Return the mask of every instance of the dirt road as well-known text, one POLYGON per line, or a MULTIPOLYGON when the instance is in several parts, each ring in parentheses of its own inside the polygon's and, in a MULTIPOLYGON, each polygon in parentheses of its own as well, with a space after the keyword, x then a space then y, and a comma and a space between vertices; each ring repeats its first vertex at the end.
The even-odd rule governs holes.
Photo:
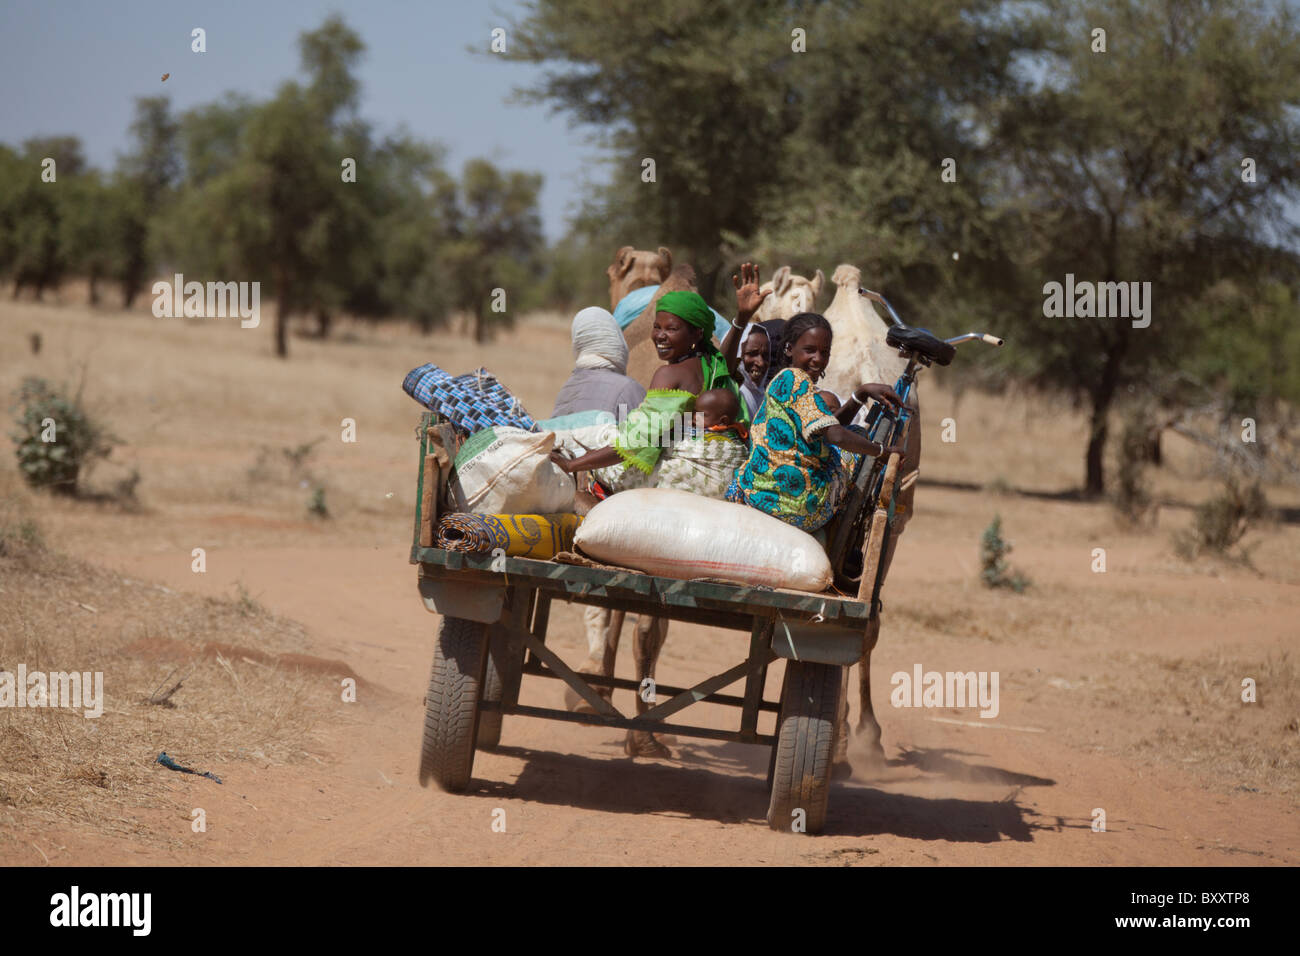
MULTIPOLYGON (((811 841, 772 833, 764 827, 766 751, 756 747, 679 739, 675 760, 631 761, 622 754, 619 732, 508 716, 499 753, 480 753, 470 794, 454 796, 420 788, 415 776, 426 674, 436 617, 425 612, 415 592, 413 571, 398 548, 267 548, 223 552, 218 568, 196 576, 172 554, 106 553, 105 563, 131 575, 213 594, 228 592, 235 581, 256 581, 261 603, 309 626, 321 657, 345 660, 365 681, 356 704, 338 704, 339 719, 319 729, 318 763, 263 768, 247 761, 220 768, 228 786, 216 788, 195 777, 181 784, 207 811, 208 833, 194 836, 192 851, 155 857, 109 842, 94 851, 94 862, 123 861, 283 864, 438 864, 731 863, 1166 864, 1297 863, 1295 808, 1279 796, 1207 792, 1182 774, 1112 755, 1113 729, 1088 751, 1062 745, 1062 735, 1081 715, 1071 710, 1068 690, 1022 703, 1003 684, 1003 711, 987 730, 974 712, 906 710, 879 705, 890 763, 884 772, 835 785, 827 834, 811 841), (1106 810, 1106 832, 1093 831, 1095 809, 1106 810), (498 807, 505 812, 505 832, 491 827, 498 807)), ((659 679, 678 683, 721 670, 744 655, 745 636, 674 623, 659 679)), ((1072 673, 1068 647, 981 653, 1004 672, 1072 673)), ((885 635, 876 656, 876 701, 888 701, 888 675, 919 657, 885 635)), ((556 606, 551 621, 557 647, 581 657, 578 606, 556 606)), ((525 682, 525 702, 560 704, 559 683, 525 682)), ((959 647, 932 646, 918 659, 927 666, 962 657, 959 647)), ((926 561, 915 553, 895 571, 901 578, 926 561)), ((779 693, 779 666, 769 676, 768 698, 779 693)), ((725 715, 701 708, 717 727, 725 715)))
MULTIPOLYGON (((243 758, 212 765, 225 784, 151 768, 143 741, 120 741, 140 767, 125 815, 137 830, 100 831, 65 816, 24 816, 24 789, 0 808, 0 862, 31 864, 623 864, 1300 864, 1300 690, 1294 654, 1300 594, 1300 527, 1281 524, 1253 538, 1258 571, 1173 558, 1167 532, 1188 522, 1188 509, 1166 509, 1158 531, 1118 527, 1109 508, 1040 492, 1071 486, 1085 422, 1032 396, 1011 400, 930 392, 924 427, 959 414, 962 442, 927 445, 926 482, 889 579, 872 683, 889 766, 834 785, 826 835, 804 839, 766 829, 765 749, 679 738, 673 760, 628 760, 616 731, 506 716, 500 751, 478 754, 471 791, 458 797, 420 788, 416 777, 424 693, 437 618, 423 610, 408 557, 418 408, 397 388, 404 371, 430 356, 429 339, 361 330, 352 344, 298 342, 292 363, 277 363, 262 335, 71 308, 8 305, 0 349, 19 354, 27 329, 42 328, 49 354, 0 372, 6 394, 27 371, 70 378, 81 355, 95 358, 87 394, 128 445, 117 457, 143 473, 143 510, 126 512, 21 493, 11 460, 1 478, 58 551, 176 591, 229 596, 238 582, 272 613, 303 622, 306 655, 340 663, 360 677, 357 702, 344 704, 335 683, 298 760, 243 758), (915 669, 999 673, 1000 714, 986 721, 973 710, 890 707, 891 674, 915 669), (980 533, 997 512, 1033 585, 1023 596, 980 587, 976 566, 980 533), (323 435, 302 481, 267 470, 323 435), (328 488, 331 521, 304 519, 309 480, 328 488), (348 446, 335 437, 345 415, 358 421, 362 442, 348 446), (207 548, 207 572, 192 573, 191 548, 207 548), (1258 682, 1258 704, 1240 701, 1242 679, 1258 682), (207 832, 192 833, 191 810, 205 809, 207 832), (1028 495, 1004 493, 1006 484, 1040 490, 1028 495)), ((530 408, 546 409, 569 365, 567 324, 537 320, 485 348, 454 338, 438 341, 437 359, 453 369, 485 365, 504 374, 530 408)), ((659 681, 685 685, 741 660, 747 636, 674 623, 660 663, 659 681)), ((1194 502, 1210 493, 1192 447, 1170 440, 1157 492, 1194 502)), ((550 643, 571 663, 584 655, 579 606, 553 607, 550 643)), ((523 701, 561 705, 561 684, 527 679, 523 701)), ((720 726, 733 715, 699 704, 682 716, 720 726)), ((768 699, 779 694, 780 665, 769 672, 768 699)), ((628 636, 618 673, 631 677, 628 636)), ((615 705, 631 708, 631 692, 618 692, 615 705)))

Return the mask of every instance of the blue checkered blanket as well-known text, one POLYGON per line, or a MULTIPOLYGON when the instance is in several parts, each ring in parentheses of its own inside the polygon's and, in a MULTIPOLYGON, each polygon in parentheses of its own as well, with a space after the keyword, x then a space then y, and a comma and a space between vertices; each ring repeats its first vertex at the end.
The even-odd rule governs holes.
POLYGON ((471 433, 494 426, 510 426, 536 431, 538 426, 515 397, 486 369, 480 368, 475 372, 453 376, 431 363, 409 371, 403 382, 403 390, 419 403, 443 416, 457 427, 471 433))

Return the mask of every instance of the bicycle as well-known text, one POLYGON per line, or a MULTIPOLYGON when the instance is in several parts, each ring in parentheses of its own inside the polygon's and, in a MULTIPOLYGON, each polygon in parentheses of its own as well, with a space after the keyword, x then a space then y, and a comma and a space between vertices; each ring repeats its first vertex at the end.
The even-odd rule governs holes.
MULTIPOLYGON (((898 515, 898 495, 916 480, 916 472, 899 479, 900 454, 892 453, 887 460, 862 458, 855 469, 852 490, 831 539, 829 553, 837 587, 848 592, 856 587, 858 600, 869 601, 873 618, 879 613, 879 594, 883 583, 882 560, 898 515), (861 551, 850 551, 850 542, 862 541, 861 551)), ((886 343, 897 348, 908 363, 893 387, 903 403, 896 411, 877 401, 866 415, 866 436, 884 447, 905 445, 913 415, 908 405, 919 369, 936 364, 947 367, 955 356, 957 344, 977 340, 999 347, 1006 340, 986 333, 970 332, 943 340, 926 330, 906 325, 883 295, 861 287, 858 294, 885 307, 892 323, 886 334, 886 343)))

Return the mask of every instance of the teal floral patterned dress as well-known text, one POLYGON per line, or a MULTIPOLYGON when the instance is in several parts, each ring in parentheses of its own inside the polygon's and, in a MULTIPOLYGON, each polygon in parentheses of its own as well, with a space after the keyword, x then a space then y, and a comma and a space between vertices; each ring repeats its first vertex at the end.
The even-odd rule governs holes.
POLYGON ((806 371, 788 367, 776 375, 766 390, 765 397, 751 428, 751 452, 728 491, 728 500, 745 503, 807 532, 817 531, 829 521, 845 497, 860 456, 837 448, 822 437, 826 429, 838 423, 806 371))

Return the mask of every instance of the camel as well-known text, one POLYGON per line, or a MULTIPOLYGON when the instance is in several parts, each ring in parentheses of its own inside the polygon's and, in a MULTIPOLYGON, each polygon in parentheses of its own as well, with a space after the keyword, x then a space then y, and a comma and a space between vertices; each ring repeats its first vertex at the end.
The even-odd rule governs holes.
POLYGON ((639 288, 662 283, 672 271, 672 257, 669 249, 661 247, 655 252, 637 250, 631 245, 620 248, 615 254, 613 261, 606 271, 610 281, 611 312, 615 309, 619 301, 629 293, 639 288))
MULTIPOLYGON (((906 361, 884 340, 890 324, 875 311, 871 302, 857 294, 862 279, 860 270, 852 265, 840 264, 831 277, 836 289, 834 298, 824 313, 833 330, 831 356, 821 385, 845 398, 861 383, 882 382, 892 386, 905 369, 906 361)), ((864 651, 859 670, 860 712, 857 727, 873 760, 882 764, 884 759, 880 727, 874 715, 870 692, 870 656, 879 638, 880 616, 873 612, 864 637, 864 651)), ((913 481, 898 497, 900 512, 882 558, 882 574, 887 575, 897 542, 913 512, 915 485, 913 481)), ((905 476, 919 468, 921 439, 917 391, 914 386, 910 403, 914 416, 905 455, 901 463, 900 475, 905 476)), ((839 732, 837 736, 836 763, 843 762, 847 749, 847 721, 849 668, 845 668, 839 732)))
POLYGON ((771 290, 773 294, 763 301, 755 318, 758 323, 776 319, 788 319, 797 314, 814 310, 815 303, 824 285, 824 275, 819 268, 812 279, 793 274, 790 266, 783 266, 776 270, 772 280, 762 285, 760 291, 771 290))
POLYGON ((845 398, 859 385, 866 382, 882 382, 892 385, 905 368, 907 362, 884 340, 890 324, 876 312, 871 302, 857 294, 861 281, 861 271, 852 265, 840 264, 831 277, 836 289, 833 300, 823 313, 832 326, 833 340, 830 359, 821 386, 845 398))

